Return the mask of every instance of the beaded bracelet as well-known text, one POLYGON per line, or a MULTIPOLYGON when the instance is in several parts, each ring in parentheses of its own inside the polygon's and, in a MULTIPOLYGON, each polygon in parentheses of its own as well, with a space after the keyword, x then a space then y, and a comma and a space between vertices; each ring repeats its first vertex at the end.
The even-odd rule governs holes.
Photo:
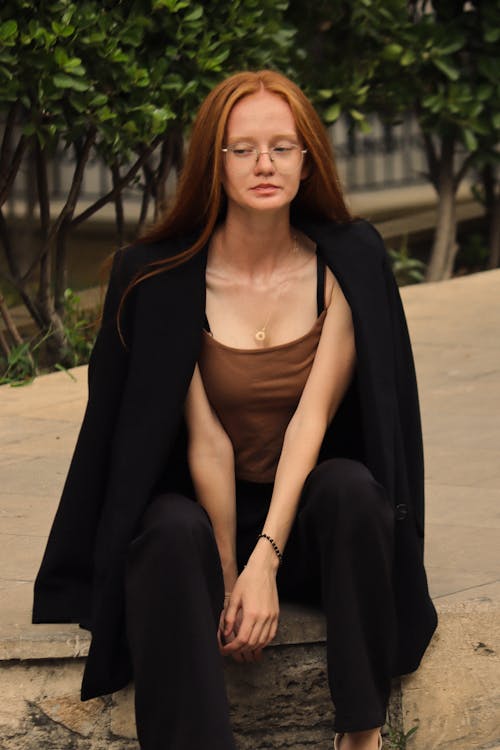
POLYGON ((279 560, 279 565, 283 564, 282 563, 283 557, 275 541, 268 535, 264 533, 262 533, 258 535, 257 540, 261 538, 266 538, 271 544, 279 560))

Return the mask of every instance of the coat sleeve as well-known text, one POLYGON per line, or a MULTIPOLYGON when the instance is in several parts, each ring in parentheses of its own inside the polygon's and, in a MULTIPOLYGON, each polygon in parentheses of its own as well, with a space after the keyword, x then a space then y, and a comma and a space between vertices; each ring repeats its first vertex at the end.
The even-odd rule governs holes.
MULTIPOLYGON (((36 623, 45 622, 88 622, 93 571, 93 554, 96 532, 105 493, 112 438, 128 368, 128 350, 123 346, 118 333, 116 318, 120 299, 132 276, 129 270, 127 250, 119 250, 115 254, 104 304, 101 324, 91 355, 88 370, 88 399, 84 416, 58 508, 55 516, 39 571, 35 581, 32 621, 36 623)), ((126 342, 128 332, 127 321, 133 301, 130 294, 122 324, 126 342)))

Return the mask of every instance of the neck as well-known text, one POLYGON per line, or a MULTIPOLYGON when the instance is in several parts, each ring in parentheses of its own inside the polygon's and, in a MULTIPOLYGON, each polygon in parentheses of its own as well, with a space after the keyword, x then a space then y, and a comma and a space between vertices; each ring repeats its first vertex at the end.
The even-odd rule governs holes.
POLYGON ((233 207, 228 213, 225 222, 218 231, 211 249, 213 264, 230 267, 247 276, 256 279, 269 278, 284 259, 289 257, 293 242, 294 233, 290 225, 288 208, 279 214, 259 215, 248 214, 233 207))

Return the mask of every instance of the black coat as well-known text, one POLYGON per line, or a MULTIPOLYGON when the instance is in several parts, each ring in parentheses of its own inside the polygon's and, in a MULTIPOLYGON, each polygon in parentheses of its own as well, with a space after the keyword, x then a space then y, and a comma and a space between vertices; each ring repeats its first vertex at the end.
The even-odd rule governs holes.
MULTIPOLYGON (((206 248, 184 265, 139 283, 126 302, 122 326, 128 350, 121 345, 114 322, 118 301, 129 280, 147 263, 179 252, 193 242, 193 237, 178 241, 130 247, 116 254, 104 307, 103 322, 88 366, 89 399, 70 468, 35 585, 33 622, 78 622, 93 633, 82 684, 82 700, 118 690, 131 680, 131 663, 124 630, 124 563, 127 547, 155 490, 189 487, 183 404, 200 348, 205 306, 206 248)), ((300 226, 313 239, 338 280, 352 310, 358 363, 352 383, 324 438, 319 460, 340 455, 362 460, 387 491, 396 509, 394 583, 399 625, 394 674, 415 671, 438 621, 428 591, 423 562, 424 505, 421 429, 414 364, 402 305, 382 240, 369 222, 357 221, 347 226, 328 222, 300 226)))

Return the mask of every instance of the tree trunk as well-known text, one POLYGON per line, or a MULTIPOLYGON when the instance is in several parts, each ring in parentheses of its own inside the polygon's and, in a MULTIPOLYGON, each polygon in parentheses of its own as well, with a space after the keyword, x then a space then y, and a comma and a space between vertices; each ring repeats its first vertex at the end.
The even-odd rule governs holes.
POLYGON ((183 165, 183 134, 180 126, 174 125, 168 132, 163 142, 162 147, 160 163, 154 178, 154 189, 153 193, 155 201, 154 221, 157 221, 164 212, 166 208, 166 184, 171 171, 173 168, 178 175, 183 165))
POLYGON ((454 174, 454 160, 455 138, 443 136, 441 154, 439 161, 439 168, 435 187, 438 195, 437 220, 430 260, 427 268, 426 281, 437 281, 447 279, 452 275, 454 263, 458 247, 456 240, 456 194, 457 186, 454 174))
POLYGON ((62 224, 56 239, 56 249, 54 301, 56 313, 62 318, 64 317, 64 293, 67 286, 67 240, 70 224, 69 220, 65 220, 62 224))
POLYGON ((141 205, 141 209, 136 231, 136 235, 140 235, 144 230, 148 214, 148 213, 152 191, 151 176, 151 169, 148 168, 147 162, 143 167, 144 183, 141 205))

